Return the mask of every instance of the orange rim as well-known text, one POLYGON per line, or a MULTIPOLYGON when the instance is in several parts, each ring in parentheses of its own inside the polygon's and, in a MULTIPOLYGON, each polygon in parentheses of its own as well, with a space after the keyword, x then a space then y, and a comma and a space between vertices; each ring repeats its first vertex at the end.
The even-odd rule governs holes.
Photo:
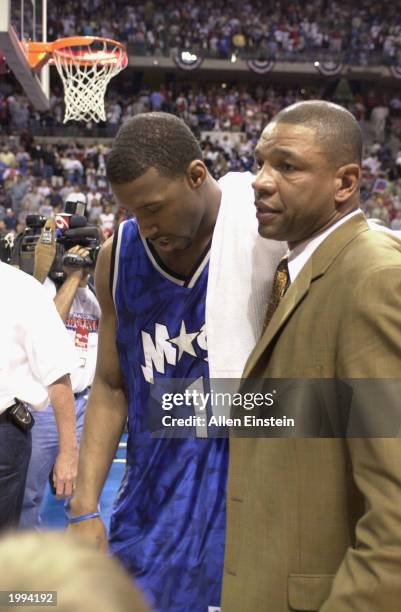
POLYGON ((113 63, 119 58, 122 65, 126 64, 128 59, 125 44, 108 38, 91 36, 77 36, 58 39, 52 42, 27 42, 27 53, 28 61, 32 69, 39 70, 43 65, 52 60, 53 54, 57 53, 62 56, 68 61, 81 65, 89 65, 101 63, 113 63), (107 43, 115 48, 108 50, 83 52, 79 50, 74 51, 74 47, 90 46, 95 42, 107 43), (122 50, 122 55, 115 49, 116 47, 122 50), (67 50, 63 53, 63 49, 67 50))

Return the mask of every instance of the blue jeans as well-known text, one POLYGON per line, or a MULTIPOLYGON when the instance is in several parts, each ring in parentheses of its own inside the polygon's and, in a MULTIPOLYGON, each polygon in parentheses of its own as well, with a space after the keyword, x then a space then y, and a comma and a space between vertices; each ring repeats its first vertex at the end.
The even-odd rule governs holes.
MULTIPOLYGON (((50 404, 42 411, 34 412, 35 424, 32 430, 32 453, 27 475, 25 492, 20 522, 20 526, 26 528, 39 528, 41 524, 41 512, 47 481, 58 454, 58 434, 53 409, 50 404)), ((81 393, 75 395, 77 430, 78 443, 79 443, 84 421, 84 417, 89 391, 85 390, 81 393)))
POLYGON ((4 419, 0 423, 0 529, 7 528, 16 527, 19 521, 24 494, 24 490, 29 460, 31 453, 31 431, 27 432, 23 431, 9 420, 4 419))

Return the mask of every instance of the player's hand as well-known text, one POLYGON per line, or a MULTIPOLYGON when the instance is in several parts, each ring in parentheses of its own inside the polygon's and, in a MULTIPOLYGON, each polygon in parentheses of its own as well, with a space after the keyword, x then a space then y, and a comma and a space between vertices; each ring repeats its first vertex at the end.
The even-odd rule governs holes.
POLYGON ((61 450, 57 456, 53 471, 53 481, 56 491, 56 495, 59 499, 63 497, 67 498, 71 496, 74 490, 77 473, 78 463, 78 449, 70 449, 68 450, 61 450))
POLYGON ((75 523, 70 523, 67 528, 67 531, 75 537, 83 538, 88 542, 98 549, 104 552, 108 551, 106 530, 103 522, 100 517, 95 517, 97 518, 88 519, 75 523))

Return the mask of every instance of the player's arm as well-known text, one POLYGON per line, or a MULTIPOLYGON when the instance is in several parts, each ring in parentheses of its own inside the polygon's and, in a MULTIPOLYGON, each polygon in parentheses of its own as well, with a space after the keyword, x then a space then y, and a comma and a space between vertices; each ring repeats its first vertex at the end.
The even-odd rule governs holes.
MULTIPOLYGON (((116 325, 116 314, 109 287, 112 240, 108 239, 99 253, 95 276, 96 290, 102 313, 99 328, 98 352, 96 372, 86 412, 83 432, 80 448, 77 487, 70 506, 72 516, 78 516, 96 511, 99 498, 117 448, 127 417, 127 403, 123 388, 123 383, 115 341, 116 325)), ((100 546, 104 547, 106 543, 104 527, 99 519, 89 519, 71 525, 72 529, 87 535, 100 546)))

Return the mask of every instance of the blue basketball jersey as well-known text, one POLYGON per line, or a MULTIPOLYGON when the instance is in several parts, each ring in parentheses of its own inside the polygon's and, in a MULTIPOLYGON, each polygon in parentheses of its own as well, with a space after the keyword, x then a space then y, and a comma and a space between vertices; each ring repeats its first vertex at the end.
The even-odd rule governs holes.
POLYGON ((228 463, 228 439, 190 438, 152 438, 148 425, 149 400, 156 382, 162 378, 206 381, 209 376, 205 327, 205 308, 209 253, 205 253, 190 279, 180 278, 167 270, 140 234, 135 219, 130 219, 121 225, 116 243, 113 288, 117 319, 116 342, 128 400, 128 431, 126 472, 114 507, 110 529, 110 547, 144 590, 153 610, 160 612, 207 612, 209 606, 219 606, 224 556, 226 479, 228 463))

